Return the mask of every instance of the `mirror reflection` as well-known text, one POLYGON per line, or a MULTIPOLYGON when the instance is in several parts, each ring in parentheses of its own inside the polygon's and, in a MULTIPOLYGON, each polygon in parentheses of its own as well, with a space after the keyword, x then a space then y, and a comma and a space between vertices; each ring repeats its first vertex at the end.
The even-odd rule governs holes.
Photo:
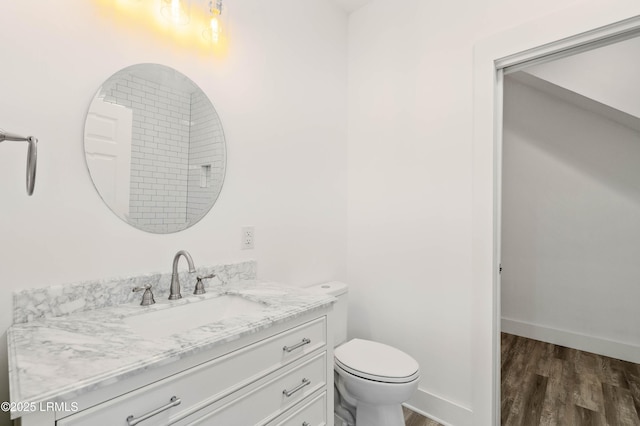
POLYGON ((221 190, 225 176, 226 158, 225 140, 221 122, 211 102, 201 89, 187 77, 172 68, 156 64, 138 64, 126 68, 111 76, 100 88, 92 100, 85 122, 84 141, 86 160, 94 185, 104 201, 119 217, 138 229, 155 233, 171 233, 185 229, 196 223, 211 209, 221 190))

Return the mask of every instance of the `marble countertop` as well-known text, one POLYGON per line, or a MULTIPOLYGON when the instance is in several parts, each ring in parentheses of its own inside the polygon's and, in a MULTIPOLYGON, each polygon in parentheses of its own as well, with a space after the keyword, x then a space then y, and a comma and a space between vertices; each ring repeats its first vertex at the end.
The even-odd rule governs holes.
MULTIPOLYGON (((35 403, 69 400, 84 393, 132 376, 151 368, 162 366, 201 351, 206 350, 315 310, 329 306, 335 301, 335 297, 271 282, 242 281, 235 283, 209 287, 204 295, 190 295, 176 301, 160 300, 154 305, 143 307, 137 302, 12 325, 7 331, 10 390, 11 401, 35 403), (217 297, 225 294, 237 295, 267 306, 259 312, 231 317, 180 333, 159 338, 147 338, 137 333, 125 323, 124 319, 154 310, 160 310, 217 297)), ((20 414, 12 412, 12 418, 20 414)))

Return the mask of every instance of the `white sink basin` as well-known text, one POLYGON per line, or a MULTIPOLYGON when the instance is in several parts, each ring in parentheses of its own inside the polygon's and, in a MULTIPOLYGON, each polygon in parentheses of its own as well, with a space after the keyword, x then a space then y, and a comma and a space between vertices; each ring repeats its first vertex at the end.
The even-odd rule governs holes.
POLYGON ((229 318, 261 311, 267 307, 263 304, 249 300, 237 295, 224 295, 219 297, 191 303, 160 310, 156 310, 146 313, 125 318, 124 322, 130 326, 136 332, 144 336, 153 338, 166 336, 187 331, 210 323, 229 318))

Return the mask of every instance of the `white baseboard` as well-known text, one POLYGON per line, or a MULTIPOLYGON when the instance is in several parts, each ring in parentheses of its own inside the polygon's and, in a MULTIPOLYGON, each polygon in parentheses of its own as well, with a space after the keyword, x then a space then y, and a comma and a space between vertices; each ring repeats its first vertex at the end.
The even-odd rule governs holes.
POLYGON ((559 329, 552 328, 521 321, 505 318, 503 317, 501 321, 501 328, 503 332, 538 340, 610 357, 635 363, 640 363, 640 346, 601 338, 559 329))
POLYGON ((422 389, 418 389, 409 401, 403 405, 415 412, 434 420, 445 426, 471 426, 472 422, 472 411, 468 408, 442 398, 428 392, 422 389))

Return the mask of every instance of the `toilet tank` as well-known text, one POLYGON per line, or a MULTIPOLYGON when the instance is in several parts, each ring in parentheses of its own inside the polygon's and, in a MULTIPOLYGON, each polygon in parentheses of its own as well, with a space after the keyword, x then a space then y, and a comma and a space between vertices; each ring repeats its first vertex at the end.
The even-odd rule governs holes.
POLYGON ((336 297, 337 301, 333 306, 333 321, 330 323, 333 328, 334 342, 334 348, 347 341, 347 309, 348 301, 347 297, 348 291, 348 286, 341 282, 333 281, 308 287, 308 289, 330 295, 336 297))

